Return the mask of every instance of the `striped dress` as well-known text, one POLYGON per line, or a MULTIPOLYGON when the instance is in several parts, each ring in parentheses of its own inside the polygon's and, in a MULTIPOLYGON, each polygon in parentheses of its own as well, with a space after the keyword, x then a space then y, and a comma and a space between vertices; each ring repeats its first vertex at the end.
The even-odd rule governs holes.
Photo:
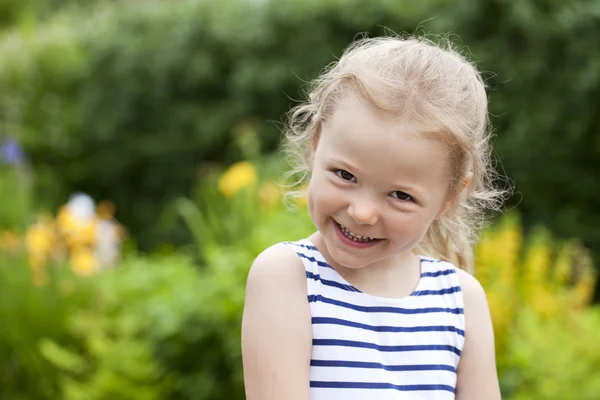
POLYGON ((311 400, 386 400, 390 399, 441 400, 455 399, 456 371, 465 338, 464 325, 463 298, 456 270, 452 264, 421 256, 421 277, 415 291, 409 296, 399 299, 375 297, 362 292, 347 282, 327 263, 322 255, 309 240, 286 243, 301 257, 306 271, 308 299, 312 320, 312 352, 310 370, 310 386, 311 400))

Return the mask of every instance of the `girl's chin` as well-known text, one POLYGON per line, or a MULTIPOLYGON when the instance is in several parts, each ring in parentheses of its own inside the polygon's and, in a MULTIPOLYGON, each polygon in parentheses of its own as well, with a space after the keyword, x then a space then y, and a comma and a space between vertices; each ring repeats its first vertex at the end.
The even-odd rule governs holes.
POLYGON ((338 249, 334 248, 328 248, 328 250, 330 257, 335 264, 349 269, 360 269, 365 267, 371 264, 377 260, 363 260, 359 258, 355 255, 350 254, 346 254, 338 249))

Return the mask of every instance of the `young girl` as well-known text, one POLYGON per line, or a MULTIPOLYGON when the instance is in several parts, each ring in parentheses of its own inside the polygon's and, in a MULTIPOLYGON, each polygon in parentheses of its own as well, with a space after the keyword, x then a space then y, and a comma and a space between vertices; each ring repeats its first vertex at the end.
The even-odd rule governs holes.
POLYGON ((308 211, 318 231, 304 240, 274 245, 257 257, 249 273, 242 329, 242 346, 247 400, 280 400, 437 399, 482 400, 501 399, 495 364, 493 330, 485 294, 479 283, 465 270, 473 267, 471 244, 485 208, 499 209, 500 193, 491 188, 491 178, 487 99, 484 84, 476 68, 455 51, 442 48, 422 39, 381 38, 360 40, 352 45, 337 63, 317 80, 307 102, 292 112, 287 137, 288 148, 303 157, 299 168, 309 176, 308 211))

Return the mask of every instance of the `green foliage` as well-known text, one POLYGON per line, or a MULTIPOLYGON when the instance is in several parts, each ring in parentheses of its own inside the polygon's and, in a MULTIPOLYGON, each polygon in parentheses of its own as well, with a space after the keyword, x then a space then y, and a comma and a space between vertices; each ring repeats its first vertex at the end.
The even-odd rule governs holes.
POLYGON ((0 399, 15 399, 19 400, 60 398, 58 384, 58 374, 51 364, 46 361, 37 350, 37 342, 48 336, 59 342, 65 341, 68 337, 65 327, 65 322, 70 309, 70 299, 63 294, 69 283, 69 277, 58 270, 53 271, 52 278, 47 286, 42 288, 33 286, 27 261, 24 256, 4 254, 0 249, 0 320, 3 324, 0 333, 0 399))
POLYGON ((2 203, 0 209, 0 231, 5 230, 20 231, 25 228, 24 224, 28 221, 31 214, 32 203, 31 186, 30 178, 25 170, 15 166, 0 165, 0 192, 2 195, 2 203))
POLYGON ((115 2, 119 0, 0 0, 0 29, 8 29, 16 25, 25 26, 47 20, 57 13, 67 9, 72 9, 76 7, 79 10, 88 10, 94 6, 104 3, 115 2))
POLYGON ((598 331, 600 327, 600 308, 596 307, 584 311, 581 315, 572 315, 568 324, 559 318, 551 319, 544 319, 532 312, 522 312, 511 334, 506 356, 510 367, 502 377, 503 390, 511 400, 540 400, 573 399, 590 400, 598 398, 600 391, 600 378, 597 373, 600 362, 600 344, 597 339, 598 331))
POLYGON ((239 314, 243 301, 243 273, 238 272, 239 262, 200 271, 184 257, 173 255, 166 257, 128 259, 118 268, 95 276, 90 281, 86 293, 94 299, 92 303, 79 307, 70 314, 67 326, 74 341, 63 346, 50 339, 40 342, 41 353, 61 372, 60 385, 65 400, 118 398, 126 400, 175 398, 184 399, 224 399, 239 398, 242 389, 239 349, 239 314))
POLYGON ((175 202, 174 217, 180 217, 194 237, 195 252, 201 259, 205 259, 212 248, 233 247, 248 249, 256 255, 270 245, 281 241, 290 240, 310 234, 315 229, 306 211, 295 213, 290 213, 283 201, 283 189, 273 180, 263 180, 242 191, 232 198, 224 198, 218 190, 216 179, 213 174, 212 178, 206 175, 196 187, 191 198, 180 198, 175 202))
POLYGON ((33 285, 25 257, 0 253, 0 316, 4 324, 0 332, 0 399, 119 399, 145 400, 170 398, 187 399, 226 399, 243 398, 239 336, 239 317, 242 309, 244 280, 248 263, 252 256, 224 250, 213 255, 221 261, 200 271, 186 257, 173 254, 167 257, 128 259, 118 268, 87 279, 73 277, 64 266, 51 267, 48 282, 40 287, 33 285))

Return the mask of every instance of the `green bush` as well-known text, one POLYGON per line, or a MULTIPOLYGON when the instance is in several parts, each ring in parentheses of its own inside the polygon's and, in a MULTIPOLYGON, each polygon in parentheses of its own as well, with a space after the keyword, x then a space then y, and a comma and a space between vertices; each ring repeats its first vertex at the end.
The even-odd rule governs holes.
MULTIPOLYGON (((71 342, 65 326, 74 298, 68 298, 63 295, 69 286, 69 275, 60 273, 59 269, 53 270, 52 278, 45 287, 33 286, 27 259, 21 255, 10 255, 0 250, 0 318, 2 325, 0 334, 0 399, 22 400, 39 399, 53 399, 60 398, 60 390, 58 384, 58 372, 53 365, 43 358, 37 348, 40 340, 50 338, 60 343, 71 342)), ((86 298, 79 298, 74 303, 84 303, 86 298)))
POLYGON ((532 312, 522 312, 508 341, 509 345, 506 356, 509 366, 502 377, 503 391, 510 400, 549 400, 566 399, 589 400, 597 399, 600 392, 600 378, 598 374, 598 365, 600 365, 600 344, 597 339, 598 331, 600 327, 600 308, 596 307, 586 310, 566 323, 562 318, 544 319, 532 312))
POLYGON ((63 267, 56 267, 44 287, 32 285, 26 260, 7 259, 5 253, 0 263, 2 299, 0 309, 3 327, 0 331, 0 399, 46 399, 87 400, 111 398, 141 400, 174 398, 183 399, 226 399, 243 398, 239 341, 239 316, 243 301, 243 282, 245 274, 234 267, 245 265, 229 253, 222 256, 231 263, 201 272, 183 256, 172 255, 165 257, 128 259, 118 268, 87 279, 75 278, 63 267))
POLYGON ((242 285, 233 285, 228 276, 233 270, 206 271, 201 274, 185 257, 173 255, 148 259, 129 258, 118 268, 93 277, 87 292, 94 300, 88 307, 81 307, 71 314, 67 326, 75 342, 63 346, 49 340, 41 343, 42 354, 61 372, 60 385, 64 398, 68 400, 117 398, 122 399, 223 399, 240 398, 241 382, 239 360, 237 319, 231 317, 230 307, 240 308, 242 285), (237 286, 238 294, 231 290, 237 286))
MULTIPOLYGON (((243 305, 245 280, 249 266, 260 250, 275 242, 275 236, 287 230, 289 240, 291 232, 287 223, 294 221, 284 213, 278 223, 279 229, 270 230, 263 224, 238 235, 247 239, 232 246, 200 246, 206 266, 198 269, 187 256, 173 254, 150 258, 130 258, 117 268, 92 277, 85 291, 92 301, 77 308, 70 315, 66 325, 73 342, 60 345, 52 340, 43 340, 40 345, 41 352, 60 372, 60 388, 66 400, 117 398, 122 399, 162 399, 171 398, 197 400, 205 399, 222 400, 244 399, 240 344, 240 324, 243 305)), ((300 230, 308 225, 296 224, 295 232, 300 230)))
POLYGON ((88 10, 95 6, 104 2, 114 2, 119 0, 0 0, 0 30, 10 28, 16 25, 25 25, 47 20, 57 13, 70 8, 77 7, 88 10))

